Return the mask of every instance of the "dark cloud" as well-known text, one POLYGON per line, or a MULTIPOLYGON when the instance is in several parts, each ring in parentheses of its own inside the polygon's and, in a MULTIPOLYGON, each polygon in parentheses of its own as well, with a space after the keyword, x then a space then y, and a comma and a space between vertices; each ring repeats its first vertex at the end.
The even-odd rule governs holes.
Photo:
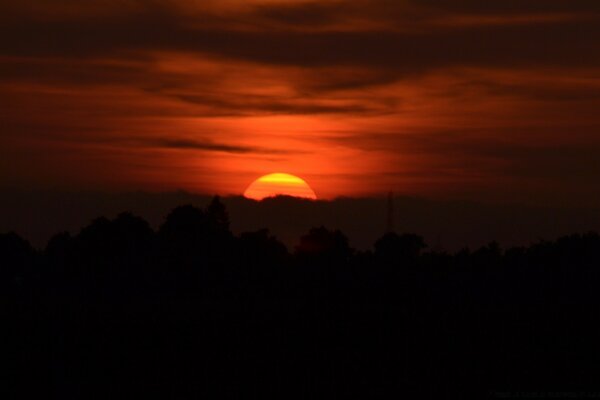
POLYGON ((272 23, 279 27, 288 26, 313 27, 326 26, 340 21, 346 9, 341 1, 321 2, 313 1, 312 2, 292 3, 283 3, 277 6, 269 5, 262 5, 254 7, 251 16, 267 24, 272 23))
POLYGON ((4 58, 0 63, 0 82, 7 82, 32 81, 49 84, 85 85, 122 84, 143 83, 151 74, 147 66, 143 65, 141 61, 118 60, 113 63, 90 60, 52 59, 42 57, 18 58, 4 58))
MULTIPOLYGON (((585 85, 565 84, 557 84, 553 85, 546 83, 546 86, 540 85, 535 85, 523 83, 519 84, 510 84, 498 82, 482 82, 481 87, 485 89, 488 94, 499 96, 517 96, 530 99, 549 102, 570 102, 575 101, 592 102, 596 103, 600 102, 600 85, 589 85, 589 83, 585 85)), ((580 72, 585 75, 585 70, 580 72)), ((472 85, 478 83, 471 83, 472 85)))
POLYGON ((180 149, 189 150, 211 151, 231 153, 242 154, 252 153, 277 155, 278 154, 290 154, 292 151, 253 147, 249 146, 229 145, 221 143, 217 143, 208 141, 199 141, 188 139, 173 139, 167 138, 151 141, 147 141, 146 144, 162 148, 180 149))
POLYGON ((180 94, 174 96, 182 101, 209 108, 202 113, 207 116, 234 116, 260 114, 286 114, 291 115, 314 114, 372 114, 386 112, 376 105, 378 104, 369 105, 359 104, 342 104, 338 105, 324 104, 320 103, 318 98, 313 101, 305 99, 288 99, 271 96, 234 95, 224 96, 209 96, 198 94, 180 94))
MULTIPOLYGON (((281 3, 247 7, 240 10, 219 13, 211 8, 183 12, 177 1, 125 2, 129 7, 118 8, 118 2, 94 3, 94 9, 107 11, 74 16, 68 13, 42 19, 42 13, 8 11, 0 20, 0 55, 23 58, 19 61, 5 62, 0 68, 3 79, 61 80, 75 84, 136 82, 140 85, 179 83, 180 77, 151 71, 152 60, 148 54, 162 51, 185 52, 216 60, 305 68, 315 72, 313 77, 295 83, 299 89, 317 94, 321 91, 357 89, 384 84, 438 70, 463 67, 510 68, 599 68, 600 62, 600 6, 597 2, 527 1, 512 2, 446 1, 406 2, 379 0, 373 2, 355 1, 281 3), (532 15, 531 22, 470 25, 458 29, 451 24, 434 26, 429 19, 454 18, 457 14, 474 18, 487 15, 532 15), (566 12, 572 18, 539 24, 532 13, 542 13, 559 16, 566 12), (99 57, 120 60, 121 64, 99 65, 95 62, 99 57), (352 72, 326 70, 339 67, 354 68, 352 72), (236 22, 240 19, 246 21, 242 30, 236 22), (314 25, 331 29, 311 29, 314 25), (296 25, 307 29, 297 31, 296 25)), ((352 105, 347 107, 299 105, 278 99, 274 101, 254 102, 257 108, 263 107, 266 112, 307 114, 320 113, 369 112, 364 105, 352 105)), ((200 98, 208 104, 227 101, 193 93, 180 96, 183 101, 194 102, 200 98)), ((75 7, 75 2, 63 1, 62 8, 75 7)), ((52 9, 49 5, 33 2, 43 9, 52 9)), ((252 112, 253 105, 242 108, 252 112)), ((215 79, 210 75, 203 80, 215 79)))
MULTIPOLYGON (((213 56, 264 63, 313 67, 335 65, 360 65, 393 70, 400 74, 457 65, 496 66, 549 65, 599 66, 600 60, 600 43, 595 39, 600 33, 600 4, 596 14, 581 15, 581 20, 558 21, 552 24, 537 24, 533 18, 531 24, 508 25, 477 25, 464 29, 432 29, 427 25, 415 31, 397 30, 407 21, 388 16, 380 16, 386 23, 384 27, 361 30, 302 31, 290 30, 236 30, 225 24, 207 28, 202 24, 194 24, 190 17, 165 12, 161 7, 144 9, 138 13, 63 21, 6 21, 2 24, 0 44, 3 55, 48 55, 78 57, 105 55, 118 55, 122 57, 134 57, 132 51, 172 50, 196 52, 213 56)), ((325 22, 329 20, 325 15, 335 15, 335 6, 300 5, 264 6, 257 11, 259 16, 268 13, 272 19, 302 24, 311 18, 325 22), (312 14, 306 10, 313 10, 322 17, 306 17, 312 14)), ((432 2, 432 6, 451 8, 451 2, 432 2)), ((490 11, 490 7, 477 7, 469 2, 475 12, 490 11)), ((369 16, 369 9, 364 2, 365 14, 369 16)), ((531 5, 533 11, 540 9, 531 5)))
POLYGON ((600 32, 600 24, 596 21, 584 23, 564 23, 551 29, 535 26, 490 27, 472 31, 464 31, 424 34, 407 34, 395 32, 333 32, 310 34, 289 32, 285 34, 222 32, 196 32, 198 40, 191 44, 189 49, 220 56, 276 64, 316 67, 334 65, 346 65, 367 66, 395 71, 398 76, 451 66, 478 66, 509 67, 535 65, 570 66, 576 61, 577 66, 597 66, 600 61, 600 44, 594 39, 600 32))
MULTIPOLYGON (((542 1, 532 0, 513 0, 491 1, 465 0, 417 0, 420 5, 446 11, 471 13, 474 14, 490 14, 506 13, 521 14, 537 12, 599 12, 600 6, 595 0, 575 0, 566 2, 561 0, 546 0, 542 1)), ((391 3, 395 3, 395 0, 384 0, 384 2, 391 3)))
POLYGON ((570 135, 582 129, 587 132, 600 133, 600 125, 579 127, 523 128, 514 130, 511 137, 500 135, 497 129, 478 129, 446 130, 405 132, 396 134, 388 133, 370 133, 366 135, 359 133, 340 133, 333 135, 323 135, 322 138, 340 145, 376 152, 388 151, 396 154, 399 160, 410 158, 414 162, 383 173, 393 178, 410 179, 436 179, 456 181, 474 177, 497 183, 504 180, 515 186, 506 188, 507 194, 518 190, 524 193, 529 189, 522 187, 524 182, 534 186, 545 182, 549 186, 562 188, 555 196, 569 202, 575 202, 574 193, 584 192, 589 196, 588 200, 600 196, 600 190, 592 184, 600 175, 600 140, 596 139, 581 143, 549 143, 547 137, 562 137, 570 135))

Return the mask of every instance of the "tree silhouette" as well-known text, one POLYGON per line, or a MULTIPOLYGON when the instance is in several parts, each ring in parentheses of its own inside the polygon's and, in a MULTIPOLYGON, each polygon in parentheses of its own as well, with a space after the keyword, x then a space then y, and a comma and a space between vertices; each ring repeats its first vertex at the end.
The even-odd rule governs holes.
POLYGON ((211 201, 206 210, 207 216, 209 220, 213 225, 213 230, 216 231, 229 232, 230 221, 229 220, 229 216, 225 206, 221 201, 219 196, 215 196, 211 201))
POLYGON ((467 249, 453 254, 428 251, 422 237, 412 234, 387 233, 375 242, 373 251, 355 252, 342 232, 321 227, 312 228, 300 240, 293 254, 266 229, 232 235, 224 203, 216 196, 205 209, 189 205, 174 208, 156 233, 145 220, 126 212, 113 219, 97 218, 74 235, 65 232, 55 235, 41 253, 14 233, 0 234, 0 282, 7 349, 5 358, 11 368, 3 383, 9 398, 107 398, 116 396, 170 398, 244 398, 252 395, 307 398, 486 397, 491 393, 536 390, 559 391, 566 387, 580 389, 595 388, 600 354, 598 316, 600 312, 600 239, 597 233, 575 234, 522 247, 504 249, 494 242, 473 251, 467 249))
POLYGON ((239 249, 241 261, 254 264, 260 268, 270 266, 280 266, 285 263, 289 255, 288 251, 284 244, 279 241, 270 234, 268 229, 262 229, 255 232, 245 232, 239 235, 239 249))
POLYGON ((341 231, 337 230, 332 231, 322 226, 318 228, 312 228, 307 235, 301 236, 299 245, 296 248, 295 255, 301 259, 322 260, 332 262, 344 262, 349 260, 354 251, 349 246, 347 237, 341 231))
POLYGON ((419 256, 422 250, 427 247, 422 237, 412 234, 405 234, 399 235, 395 233, 387 233, 375 242, 374 246, 376 256, 384 262, 387 263, 397 265, 403 262, 414 262, 419 256))
POLYGON ((3 285, 7 284, 14 283, 15 279, 23 279, 27 273, 29 273, 33 265, 34 251, 28 242, 13 232, 5 234, 0 234, 0 279, 3 285))

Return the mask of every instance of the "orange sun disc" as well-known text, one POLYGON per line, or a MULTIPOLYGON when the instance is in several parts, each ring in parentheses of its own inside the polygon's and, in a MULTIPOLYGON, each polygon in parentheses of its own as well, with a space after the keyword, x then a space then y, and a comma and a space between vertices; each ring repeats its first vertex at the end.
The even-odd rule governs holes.
POLYGON ((245 197, 256 200, 261 200, 265 198, 282 195, 317 200, 316 194, 304 180, 296 176, 284 173, 272 173, 261 177, 251 183, 244 193, 245 197))

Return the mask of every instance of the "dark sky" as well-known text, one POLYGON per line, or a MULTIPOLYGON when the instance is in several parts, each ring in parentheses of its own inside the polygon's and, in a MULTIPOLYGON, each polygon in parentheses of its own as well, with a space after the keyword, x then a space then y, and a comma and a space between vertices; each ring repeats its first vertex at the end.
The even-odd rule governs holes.
POLYGON ((600 195, 600 2, 572 0, 420 0, 287 1, 266 0, 3 0, 0 5, 0 185, 5 188, 113 191, 183 189, 198 193, 241 194, 251 181, 270 172, 286 172, 304 177, 320 198, 330 199, 339 196, 379 196, 388 191, 437 199, 459 198, 491 202, 517 202, 537 205, 598 206, 600 195))

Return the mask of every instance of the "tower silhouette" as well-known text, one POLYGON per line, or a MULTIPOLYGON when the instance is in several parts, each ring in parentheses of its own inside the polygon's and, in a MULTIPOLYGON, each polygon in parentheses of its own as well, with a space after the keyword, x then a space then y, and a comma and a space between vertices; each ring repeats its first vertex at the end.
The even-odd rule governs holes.
POLYGON ((394 212, 393 193, 391 190, 388 194, 387 205, 387 220, 386 233, 390 233, 395 232, 394 221, 394 212))

